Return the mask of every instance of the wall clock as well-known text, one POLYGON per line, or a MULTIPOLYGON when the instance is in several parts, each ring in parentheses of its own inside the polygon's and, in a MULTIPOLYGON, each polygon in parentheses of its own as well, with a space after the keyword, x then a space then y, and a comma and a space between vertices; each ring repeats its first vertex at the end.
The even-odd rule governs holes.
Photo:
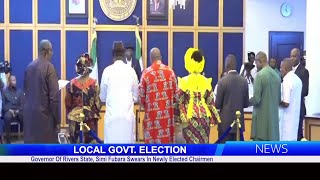
POLYGON ((291 5, 287 3, 284 3, 281 5, 281 9, 280 10, 283 17, 289 17, 292 13, 292 6, 291 5))

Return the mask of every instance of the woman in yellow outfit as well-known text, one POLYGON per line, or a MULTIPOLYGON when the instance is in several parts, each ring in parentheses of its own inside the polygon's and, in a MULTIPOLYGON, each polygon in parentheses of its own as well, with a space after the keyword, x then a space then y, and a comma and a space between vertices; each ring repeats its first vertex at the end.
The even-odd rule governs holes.
POLYGON ((209 143, 210 127, 215 124, 220 123, 220 118, 214 104, 214 95, 211 83, 213 78, 207 78, 200 73, 204 70, 205 63, 205 59, 201 51, 197 49, 193 48, 189 48, 186 53, 184 58, 185 62, 185 67, 189 74, 188 76, 182 78, 178 77, 178 86, 177 101, 175 105, 175 118, 182 127, 182 133, 185 143, 192 144, 200 144, 209 143))

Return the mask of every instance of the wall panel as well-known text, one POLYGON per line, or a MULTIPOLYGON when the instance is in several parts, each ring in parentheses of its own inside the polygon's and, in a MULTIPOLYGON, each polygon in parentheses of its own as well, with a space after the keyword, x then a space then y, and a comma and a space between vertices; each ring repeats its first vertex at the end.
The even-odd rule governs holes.
POLYGON ((112 49, 114 40, 115 41, 123 41, 124 44, 130 44, 135 47, 135 35, 133 31, 132 32, 128 32, 122 31, 123 32, 109 31, 105 31, 101 32, 99 31, 97 35, 98 35, 97 44, 97 53, 98 63, 99 79, 101 79, 101 77, 102 73, 105 68, 113 63, 112 54, 112 49))
POLYGON ((78 76, 75 71, 75 65, 78 58, 84 53, 88 52, 88 32, 86 31, 67 31, 66 34, 66 76, 67 80, 70 80, 78 76))
POLYGON ((185 9, 181 9, 177 7, 176 8, 173 12, 173 25, 178 26, 193 26, 194 24, 194 2, 193 0, 191 1, 186 1, 186 7, 185 9))
POLYGON ((152 48, 155 47, 159 48, 161 52, 162 58, 162 62, 166 65, 168 65, 168 33, 166 32, 148 32, 147 39, 148 39, 147 48, 147 55, 148 57, 147 66, 150 66, 149 53, 152 48))
POLYGON ((205 70, 204 68, 205 76, 207 77, 211 77, 212 79, 212 83, 213 87, 214 87, 218 80, 218 60, 219 62, 218 55, 219 44, 218 41, 218 33, 214 33, 200 32, 198 35, 199 44, 199 48, 203 53, 206 61, 205 64, 205 70))
POLYGON ((243 25, 243 18, 244 20, 243 14, 244 16, 243 7, 243 0, 224 0, 223 3, 223 23, 224 27, 242 27, 243 25))
POLYGON ((239 73, 243 60, 243 33, 224 33, 223 36, 223 57, 222 61, 228 54, 233 54, 236 56, 237 62, 237 70, 239 73))
POLYGON ((33 5, 32 0, 10 0, 10 23, 32 23, 32 12, 33 10, 32 3, 33 5))
POLYGON ((61 50, 60 31, 56 30, 39 30, 38 33, 38 43, 40 43, 40 41, 44 39, 48 39, 52 44, 53 49, 53 53, 52 62, 57 72, 59 78, 61 78, 61 73, 62 75, 61 68, 61 50))
POLYGON ((199 0, 199 18, 198 25, 201 26, 218 26, 219 24, 219 0, 199 0))
POLYGON ((4 62, 3 61, 8 59, 5 59, 5 55, 4 51, 5 53, 4 45, 5 43, 4 30, 0 30, 0 62, 4 62))
POLYGON ((60 24, 60 1, 54 0, 38 0, 38 23, 39 23, 46 24, 44 23, 53 24, 60 24))
POLYGON ((17 81, 17 87, 21 88, 23 87, 24 75, 26 68, 31 61, 32 63, 33 57, 33 42, 32 44, 33 35, 31 30, 11 30, 10 33, 10 55, 11 59, 10 60, 12 68, 12 74, 16 75, 17 81))
POLYGON ((3 23, 4 21, 4 1, 6 0, 0 0, 0 23, 3 23))
POLYGON ((173 37, 173 70, 175 71, 176 75, 176 76, 183 77, 187 75, 188 75, 188 73, 186 69, 185 71, 184 60, 184 55, 188 48, 193 47, 193 41, 194 41, 192 32, 174 32, 173 37))

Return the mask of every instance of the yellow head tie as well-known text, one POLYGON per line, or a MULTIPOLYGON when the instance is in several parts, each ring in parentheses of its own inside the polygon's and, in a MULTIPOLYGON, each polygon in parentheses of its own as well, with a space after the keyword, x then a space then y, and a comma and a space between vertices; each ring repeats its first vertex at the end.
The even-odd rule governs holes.
POLYGON ((205 59, 203 55, 202 57, 202 61, 200 62, 198 62, 193 59, 192 58, 193 53, 200 50, 196 49, 197 48, 189 48, 186 52, 184 58, 185 62, 185 66, 186 70, 190 73, 201 73, 203 71, 205 63, 205 59))

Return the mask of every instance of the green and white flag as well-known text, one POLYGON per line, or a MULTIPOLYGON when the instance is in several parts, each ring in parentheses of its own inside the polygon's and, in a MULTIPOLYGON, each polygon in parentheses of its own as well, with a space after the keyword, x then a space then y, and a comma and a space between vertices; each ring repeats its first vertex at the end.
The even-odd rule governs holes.
POLYGON ((139 63, 140 62, 142 61, 141 50, 141 40, 139 32, 139 26, 137 26, 135 32, 136 42, 136 46, 135 50, 136 50, 135 55, 136 61, 137 59, 139 63))
POLYGON ((98 74, 98 68, 97 55, 96 48, 97 38, 97 34, 95 30, 93 32, 91 44, 90 57, 92 58, 93 62, 93 68, 91 74, 90 72, 90 77, 97 80, 99 83, 98 74))

